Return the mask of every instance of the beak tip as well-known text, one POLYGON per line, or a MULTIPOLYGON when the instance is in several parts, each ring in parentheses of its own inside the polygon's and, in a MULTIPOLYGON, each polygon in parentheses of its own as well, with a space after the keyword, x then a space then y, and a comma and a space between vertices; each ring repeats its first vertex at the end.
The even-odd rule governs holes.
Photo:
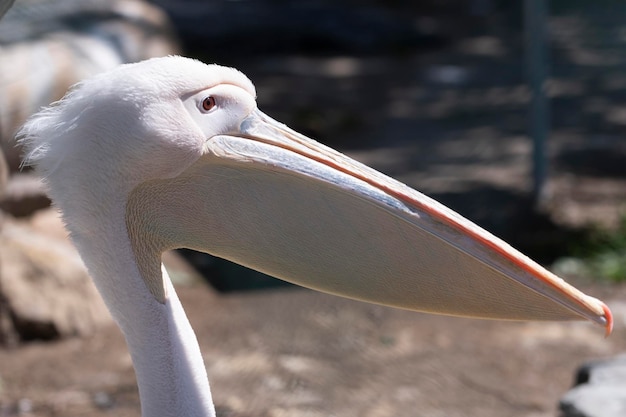
POLYGON ((601 305, 604 312, 605 326, 605 337, 607 337, 612 333, 613 327, 613 316, 611 311, 607 305, 603 303, 601 305))

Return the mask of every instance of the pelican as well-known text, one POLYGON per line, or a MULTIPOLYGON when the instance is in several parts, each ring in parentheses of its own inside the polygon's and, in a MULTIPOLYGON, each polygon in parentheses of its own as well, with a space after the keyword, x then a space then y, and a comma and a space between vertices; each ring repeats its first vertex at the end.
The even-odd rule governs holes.
POLYGON ((257 108, 255 87, 249 79, 237 70, 172 55, 123 66, 77 84, 63 99, 33 116, 18 135, 27 152, 26 161, 40 172, 96 285, 126 339, 136 373, 143 416, 216 416, 206 371, 197 340, 160 258, 164 250, 183 247, 206 252, 303 286, 333 294, 406 309, 450 315, 517 320, 556 320, 589 319, 611 330, 611 312, 603 302, 585 295, 486 231, 432 199, 273 120, 257 108))

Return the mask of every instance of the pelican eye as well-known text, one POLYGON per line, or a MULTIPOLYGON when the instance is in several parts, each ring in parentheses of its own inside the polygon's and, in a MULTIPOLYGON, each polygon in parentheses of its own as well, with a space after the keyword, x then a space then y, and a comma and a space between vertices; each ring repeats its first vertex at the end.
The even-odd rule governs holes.
POLYGON ((204 98, 201 104, 202 109, 205 113, 213 109, 216 105, 216 101, 214 97, 213 96, 209 96, 205 98, 204 98))

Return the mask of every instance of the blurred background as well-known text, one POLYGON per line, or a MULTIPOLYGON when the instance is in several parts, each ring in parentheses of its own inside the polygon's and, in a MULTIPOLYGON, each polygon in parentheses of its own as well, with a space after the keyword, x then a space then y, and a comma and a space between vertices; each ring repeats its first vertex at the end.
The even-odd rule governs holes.
POLYGON ((0 306, 0 416, 137 415, 138 406, 131 365, 118 330, 113 327, 36 176, 20 168, 20 150, 12 139, 29 114, 58 99, 77 81, 120 64, 171 54, 184 54, 206 62, 238 67, 256 83, 259 107, 274 118, 437 199, 594 294, 606 296, 616 315, 617 334, 606 341, 590 326, 478 322, 401 312, 311 293, 229 263, 189 251, 166 254, 164 260, 176 280, 206 356, 219 413, 223 416, 468 416, 559 416, 558 398, 571 386, 575 368, 585 361, 624 351, 626 256, 626 3, 617 0, 583 1, 428 0, 419 2, 327 0, 152 0, 17 0, 0 25, 0 306))

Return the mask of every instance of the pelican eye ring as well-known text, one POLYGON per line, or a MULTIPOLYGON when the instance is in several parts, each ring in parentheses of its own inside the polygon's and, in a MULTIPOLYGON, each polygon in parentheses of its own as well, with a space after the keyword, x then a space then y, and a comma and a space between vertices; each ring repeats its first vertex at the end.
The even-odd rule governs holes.
POLYGON ((207 112, 213 109, 216 105, 216 101, 214 97, 213 96, 209 96, 205 98, 204 98, 201 104, 202 110, 206 112, 207 112))

